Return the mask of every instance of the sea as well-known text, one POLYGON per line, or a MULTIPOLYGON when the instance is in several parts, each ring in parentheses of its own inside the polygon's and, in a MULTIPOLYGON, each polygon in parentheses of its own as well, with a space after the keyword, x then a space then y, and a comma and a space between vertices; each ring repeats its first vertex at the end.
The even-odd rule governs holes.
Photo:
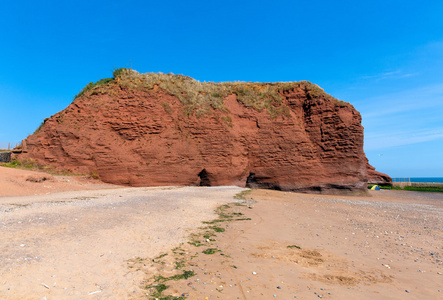
POLYGON ((443 177, 410 177, 412 178, 407 177, 405 178, 392 178, 393 182, 408 182, 427 183, 443 183, 443 177))

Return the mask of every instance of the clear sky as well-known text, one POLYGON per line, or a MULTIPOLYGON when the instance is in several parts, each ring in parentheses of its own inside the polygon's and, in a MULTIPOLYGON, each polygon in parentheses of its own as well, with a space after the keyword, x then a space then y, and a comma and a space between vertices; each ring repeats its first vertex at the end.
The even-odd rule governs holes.
POLYGON ((365 130, 365 151, 372 165, 393 177, 443 177, 443 0, 417 1, 402 0, 358 1, 352 0, 292 1, 206 1, 122 1, 62 1, 0 1, 0 147, 4 147, 7 142, 18 143, 34 131, 44 119, 65 108, 72 102, 74 96, 89 82, 112 76, 112 70, 121 67, 131 67, 140 72, 168 72, 187 75, 201 81, 258 81, 263 82, 308 80, 317 84, 334 97, 351 103, 362 113, 365 130))

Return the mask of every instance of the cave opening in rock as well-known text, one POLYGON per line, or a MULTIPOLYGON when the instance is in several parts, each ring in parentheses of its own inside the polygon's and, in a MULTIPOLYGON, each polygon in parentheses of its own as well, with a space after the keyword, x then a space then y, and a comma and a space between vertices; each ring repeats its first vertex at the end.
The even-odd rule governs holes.
POLYGON ((209 176, 206 170, 204 168, 198 175, 198 176, 200 179, 200 186, 211 186, 209 176))
POLYGON ((245 186, 248 188, 258 188, 265 189, 282 190, 279 184, 272 182, 272 178, 263 176, 258 176, 254 173, 251 172, 248 177, 247 177, 245 186))
POLYGON ((252 188, 250 187, 255 187, 255 185, 257 182, 256 180, 255 173, 250 173, 246 180, 246 187, 252 188))

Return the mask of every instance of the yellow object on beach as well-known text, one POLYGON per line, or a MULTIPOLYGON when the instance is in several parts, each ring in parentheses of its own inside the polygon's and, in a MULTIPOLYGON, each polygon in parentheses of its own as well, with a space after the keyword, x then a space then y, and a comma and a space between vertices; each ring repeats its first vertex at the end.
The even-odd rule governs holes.
POLYGON ((378 185, 374 185, 371 189, 372 190, 380 190, 379 186, 378 185))

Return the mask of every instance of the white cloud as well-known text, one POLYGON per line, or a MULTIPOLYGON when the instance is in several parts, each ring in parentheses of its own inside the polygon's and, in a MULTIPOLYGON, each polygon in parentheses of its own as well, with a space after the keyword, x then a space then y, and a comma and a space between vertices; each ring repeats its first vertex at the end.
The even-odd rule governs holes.
POLYGON ((404 90, 396 93, 392 93, 360 100, 357 106, 362 115, 364 121, 371 121, 373 118, 377 123, 379 119, 395 117, 401 113, 414 112, 420 110, 426 110, 432 113, 436 111, 443 111, 443 83, 440 84, 404 90))
POLYGON ((363 120, 363 124, 365 128, 365 150, 373 150, 420 143, 438 140, 443 138, 443 83, 412 89, 406 89, 400 92, 364 99, 359 107, 363 120))
POLYGON ((383 72, 378 74, 372 75, 367 75, 360 77, 363 79, 373 79, 376 81, 384 80, 389 79, 400 79, 419 75, 419 73, 418 72, 410 73, 404 72, 400 70, 395 70, 397 71, 393 71, 383 72))
POLYGON ((440 139, 443 139, 443 127, 441 128, 435 128, 431 130, 426 129, 422 129, 414 131, 407 130, 407 131, 388 131, 384 133, 380 133, 370 134, 365 135, 365 150, 377 150, 400 146, 432 141, 440 139))

